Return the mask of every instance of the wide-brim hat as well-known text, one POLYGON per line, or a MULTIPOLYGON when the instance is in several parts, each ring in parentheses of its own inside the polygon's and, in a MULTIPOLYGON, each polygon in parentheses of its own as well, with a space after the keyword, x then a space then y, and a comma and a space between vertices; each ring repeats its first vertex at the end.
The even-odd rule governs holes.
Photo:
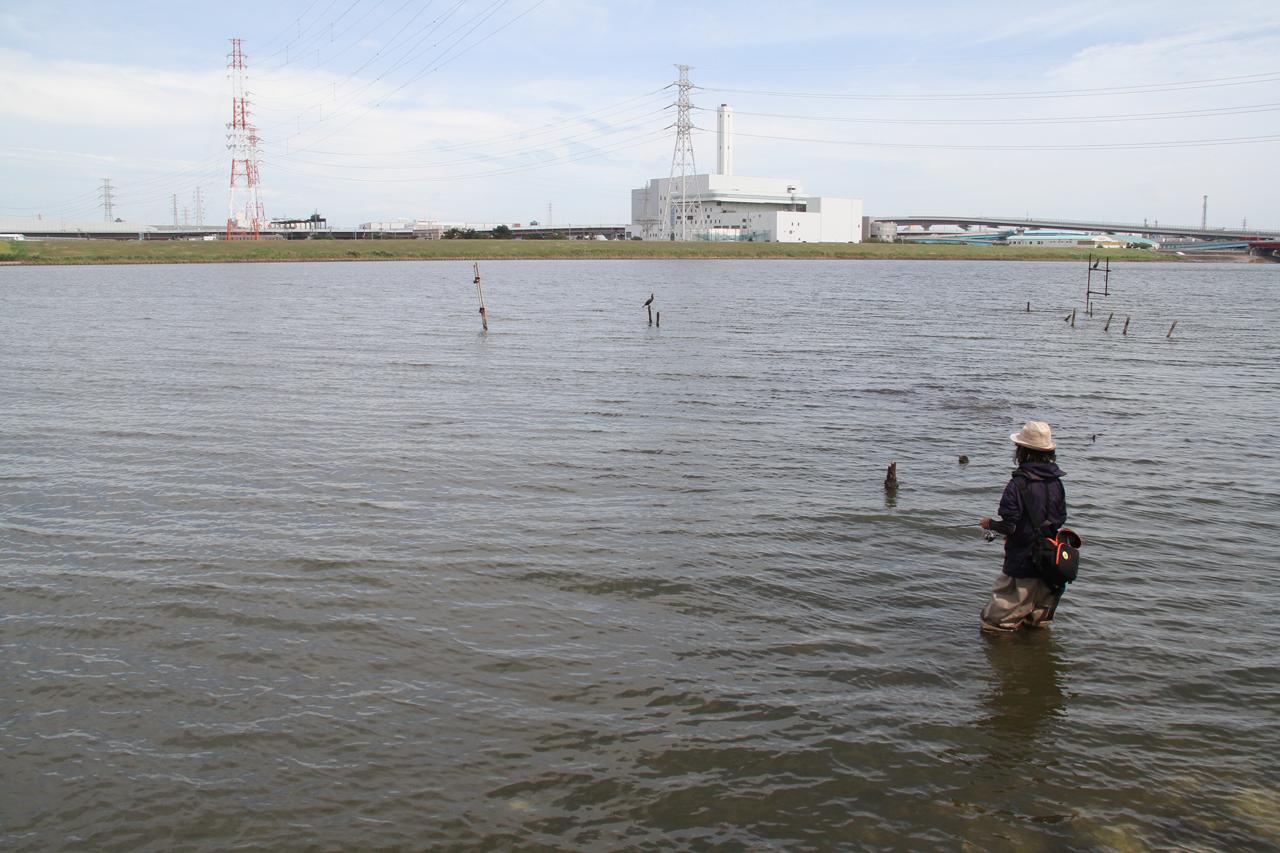
POLYGON ((1028 421, 1020 432, 1011 434, 1010 439, 1014 444, 1035 450, 1044 451, 1052 451, 1057 447, 1053 439, 1051 429, 1048 423, 1036 421, 1028 421))

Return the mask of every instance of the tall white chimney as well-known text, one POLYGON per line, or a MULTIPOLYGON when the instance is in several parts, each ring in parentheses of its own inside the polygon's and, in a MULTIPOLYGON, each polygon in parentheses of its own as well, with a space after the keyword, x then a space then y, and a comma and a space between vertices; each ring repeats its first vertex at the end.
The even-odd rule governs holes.
POLYGON ((726 104, 720 104, 718 111, 718 129, 717 133, 718 145, 717 174, 727 176, 733 174, 733 159, 732 126, 733 114, 732 107, 726 104))

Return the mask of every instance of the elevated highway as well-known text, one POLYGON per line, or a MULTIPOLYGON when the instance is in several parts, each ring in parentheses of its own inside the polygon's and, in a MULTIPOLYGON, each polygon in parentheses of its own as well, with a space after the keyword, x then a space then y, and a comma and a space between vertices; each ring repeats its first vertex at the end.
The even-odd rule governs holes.
POLYGON ((1280 240, 1280 230, 1253 230, 1164 225, 1148 223, 1128 223, 1058 219, 1032 219, 1023 217, 959 216, 878 216, 871 217, 879 221, 896 223, 900 226, 918 225, 927 229, 938 225, 959 226, 964 228, 983 227, 1000 228, 1053 229, 1153 236, 1184 237, 1218 241, 1225 240, 1253 241, 1264 240, 1280 240))
POLYGON ((1250 243, 1250 252, 1256 256, 1265 259, 1280 262, 1280 240, 1272 240, 1268 241, 1256 241, 1250 243))

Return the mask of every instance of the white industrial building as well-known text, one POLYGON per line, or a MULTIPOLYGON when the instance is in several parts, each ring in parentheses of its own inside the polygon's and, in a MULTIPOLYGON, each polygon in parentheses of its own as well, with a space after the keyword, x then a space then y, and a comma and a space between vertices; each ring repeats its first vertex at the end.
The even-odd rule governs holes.
POLYGON ((384 234, 403 235, 411 234, 420 239, 440 239, 446 227, 436 220, 426 219, 400 219, 360 223, 358 231, 373 232, 384 234))
MULTIPOLYGON (((735 176, 733 170, 732 107, 721 105, 718 112, 718 148, 716 173, 687 176, 684 181, 688 198, 699 201, 700 213, 690 227, 695 239, 768 242, 862 242, 862 201, 858 199, 811 196, 795 181, 775 178, 735 176)), ((674 187, 678 196, 681 178, 652 178, 645 187, 632 190, 632 215, 629 233, 647 240, 671 239, 672 223, 663 221, 664 211, 674 218, 677 205, 668 205, 668 198, 674 187)))

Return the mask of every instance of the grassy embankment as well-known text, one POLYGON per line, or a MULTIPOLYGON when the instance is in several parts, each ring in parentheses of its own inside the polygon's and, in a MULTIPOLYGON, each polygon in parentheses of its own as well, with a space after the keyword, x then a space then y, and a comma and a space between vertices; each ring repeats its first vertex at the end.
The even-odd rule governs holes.
MULTIPOLYGON (((604 259, 925 259, 948 260, 1082 260, 1096 249, 889 244, 668 243, 631 241, 523 240, 367 240, 351 241, 332 240, 233 242, 76 240, 0 242, 0 261, 13 260, 26 264, 96 264, 391 260, 604 259)), ((1108 250, 1104 255, 1117 260, 1132 261, 1176 260, 1144 250, 1108 250)))

